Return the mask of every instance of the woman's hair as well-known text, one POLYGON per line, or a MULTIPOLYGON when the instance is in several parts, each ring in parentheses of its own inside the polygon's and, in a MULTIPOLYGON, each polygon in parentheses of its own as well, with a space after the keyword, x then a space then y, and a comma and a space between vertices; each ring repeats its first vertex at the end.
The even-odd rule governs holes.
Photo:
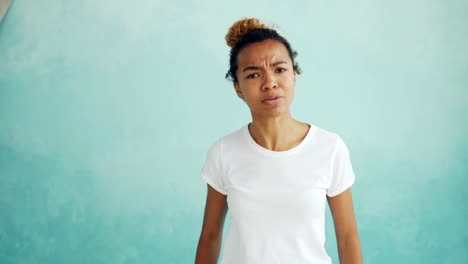
POLYGON ((246 18, 237 21, 229 29, 225 37, 226 42, 229 47, 231 47, 230 56, 230 67, 224 78, 234 81, 232 82, 237 82, 236 72, 238 67, 237 62, 237 57, 239 53, 243 48, 252 43, 259 42, 269 39, 277 40, 285 46, 292 61, 294 71, 298 74, 302 73, 298 65, 294 60, 298 53, 292 49, 288 41, 275 30, 262 23, 256 18, 246 18))

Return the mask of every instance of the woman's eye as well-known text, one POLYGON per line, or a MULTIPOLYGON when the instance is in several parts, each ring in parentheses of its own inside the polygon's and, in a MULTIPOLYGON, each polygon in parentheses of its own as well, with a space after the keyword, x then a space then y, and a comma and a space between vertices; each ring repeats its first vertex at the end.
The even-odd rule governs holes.
POLYGON ((248 79, 254 78, 258 76, 258 74, 254 73, 255 74, 251 74, 247 76, 247 80, 248 79))
POLYGON ((283 72, 287 70, 284 68, 279 68, 278 67, 277 72, 283 72))

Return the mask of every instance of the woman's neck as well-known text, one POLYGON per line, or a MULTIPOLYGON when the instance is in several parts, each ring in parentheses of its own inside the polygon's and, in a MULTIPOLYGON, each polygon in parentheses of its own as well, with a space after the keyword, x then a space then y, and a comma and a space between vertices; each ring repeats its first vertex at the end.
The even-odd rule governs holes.
POLYGON ((288 150, 298 145, 304 138, 307 134, 309 128, 308 124, 300 122, 292 118, 275 118, 271 119, 254 120, 247 126, 252 137, 260 146, 273 151, 283 151, 288 150))

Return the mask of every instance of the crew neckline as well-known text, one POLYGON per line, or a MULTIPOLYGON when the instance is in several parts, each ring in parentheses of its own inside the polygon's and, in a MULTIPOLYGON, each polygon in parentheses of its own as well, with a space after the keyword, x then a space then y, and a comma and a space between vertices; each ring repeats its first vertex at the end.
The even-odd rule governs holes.
POLYGON ((267 149, 257 143, 253 138, 249 131, 248 127, 250 123, 247 123, 243 128, 243 133, 249 144, 253 149, 265 155, 270 156, 276 157, 287 156, 297 152, 300 150, 311 140, 312 136, 316 129, 316 125, 309 123, 305 124, 309 125, 309 129, 306 135, 300 143, 294 147, 290 149, 282 151, 275 151, 267 149))

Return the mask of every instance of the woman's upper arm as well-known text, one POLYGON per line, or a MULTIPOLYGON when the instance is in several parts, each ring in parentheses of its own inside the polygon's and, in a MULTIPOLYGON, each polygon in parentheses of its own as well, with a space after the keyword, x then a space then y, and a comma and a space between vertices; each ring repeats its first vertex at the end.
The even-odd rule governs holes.
POLYGON ((205 208, 203 221, 202 232, 201 236, 207 238, 211 239, 215 239, 219 238, 222 234, 224 223, 228 208, 226 200, 227 196, 220 193, 208 184, 207 185, 207 195, 205 208))
POLYGON ((355 235, 357 232, 357 227, 354 209, 351 188, 348 188, 347 190, 336 196, 332 197, 327 197, 330 209, 334 222, 336 234, 339 240, 345 238, 349 235, 355 235))

